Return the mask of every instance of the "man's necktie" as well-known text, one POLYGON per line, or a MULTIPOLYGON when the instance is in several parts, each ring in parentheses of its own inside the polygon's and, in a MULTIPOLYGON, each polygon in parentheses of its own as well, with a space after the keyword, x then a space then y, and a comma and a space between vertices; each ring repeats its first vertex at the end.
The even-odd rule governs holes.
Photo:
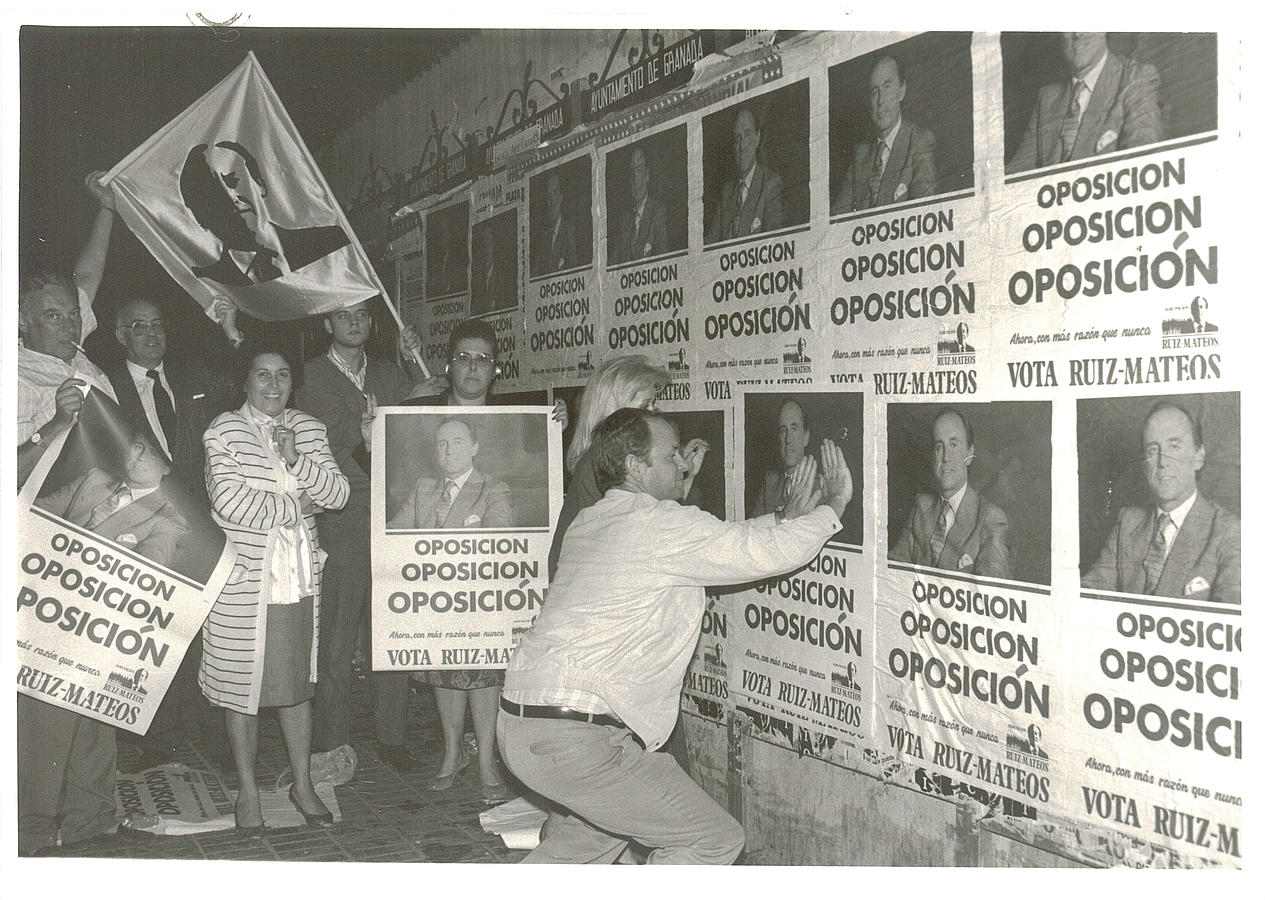
POLYGON ((1072 94, 1068 109, 1061 131, 1061 161, 1067 161, 1071 159, 1076 141, 1083 109, 1083 93, 1087 91, 1087 86, 1084 81, 1077 79, 1073 85, 1072 94))
POLYGON ((735 237, 743 235, 745 232, 742 223, 742 212, 745 201, 746 189, 746 185, 745 181, 740 179, 737 185, 735 214, 731 223, 731 233, 728 237, 735 237))
POLYGON ((1169 542, 1167 533, 1168 527, 1173 521, 1167 513, 1161 513, 1157 518, 1154 532, 1142 565, 1146 575, 1144 592, 1149 594, 1153 592, 1157 586, 1161 576, 1169 549, 1169 542))
POLYGON ((874 156, 874 163, 869 182, 871 206, 877 204, 883 173, 887 159, 888 149, 884 140, 879 139, 876 144, 874 156))
POLYGON ((116 489, 103 501, 94 507, 86 524, 90 530, 96 528, 117 511, 131 501, 131 491, 125 483, 120 483, 116 489))
POLYGON ((171 396, 163 385, 157 369, 149 369, 146 374, 152 380, 153 397, 158 419, 168 448, 171 448, 175 440, 176 418, 171 396))
POLYGON ((940 502, 940 508, 935 528, 931 538, 932 564, 938 561, 946 541, 948 527, 947 516, 949 508, 949 501, 942 498, 940 502))
POLYGON ((436 507, 435 516, 435 527, 442 527, 445 523, 447 517, 453 505, 454 498, 456 491, 456 483, 450 480, 446 480, 444 489, 439 502, 436 507))

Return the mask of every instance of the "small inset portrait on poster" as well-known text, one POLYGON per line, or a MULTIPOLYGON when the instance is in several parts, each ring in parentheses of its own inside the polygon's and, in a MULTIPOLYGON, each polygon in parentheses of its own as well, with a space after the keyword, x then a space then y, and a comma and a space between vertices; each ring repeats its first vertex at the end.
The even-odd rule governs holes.
POLYGON ((855 392, 821 392, 804 390, 795 392, 749 392, 744 397, 745 483, 745 515, 750 518, 777 512, 787 506, 790 474, 807 455, 819 461, 823 439, 829 439, 841 450, 853 481, 853 496, 841 517, 841 529, 827 544, 860 547, 863 541, 863 510, 867 494, 864 489, 863 395, 855 392))
POLYGON ((1196 295, 1188 304, 1183 299, 1174 304, 1166 303, 1164 318, 1162 322, 1162 333, 1165 338, 1187 336, 1194 338, 1175 343, 1165 343, 1166 349, 1179 349, 1183 347, 1206 346, 1217 346, 1219 342, 1215 334, 1220 331, 1212 316, 1216 315, 1207 295, 1196 295))
POLYGON ((630 263, 686 249, 687 241, 688 186, 687 175, 686 126, 682 124, 610 151, 606 157, 607 261, 609 266, 630 263))
POLYGON ((518 210, 512 209, 472 225, 471 236, 474 251, 471 263, 470 284, 470 316, 475 317, 508 311, 517 307, 519 298, 518 247, 518 210))
POLYGON ((1051 403, 1043 401, 1001 401, 989 403, 895 404, 887 405, 888 563, 908 564, 979 576, 1049 585, 1051 568, 1051 403))
POLYGON ((495 531, 548 529, 549 518, 548 412, 528 413, 485 408, 434 407, 387 413, 384 463, 386 488, 385 523, 387 531, 495 531))
POLYGON ((530 275, 532 279, 589 267, 592 262, 592 158, 586 154, 532 176, 529 181, 530 275))
POLYGON ((469 203, 464 201, 430 213, 426 219, 426 299, 435 299, 463 293, 467 290, 469 282, 469 203))
POLYGON ((1077 403, 1081 589, 1129 593, 1191 602, 1241 604, 1241 507, 1240 398, 1237 391, 1193 394, 1083 399, 1077 403))
POLYGON ((1001 35, 1006 174, 1015 174, 1054 165, 1085 161, 1178 138, 1214 131, 1217 127, 1217 37, 1215 33, 1014 32, 1001 35))
POLYGON ((809 120, 809 97, 807 78, 703 117, 703 165, 704 242, 709 245, 783 230, 807 223, 810 209, 809 120))
POLYGON ((971 34, 967 32, 930 32, 899 42, 829 68, 830 216, 839 216, 971 190, 974 178, 971 34))

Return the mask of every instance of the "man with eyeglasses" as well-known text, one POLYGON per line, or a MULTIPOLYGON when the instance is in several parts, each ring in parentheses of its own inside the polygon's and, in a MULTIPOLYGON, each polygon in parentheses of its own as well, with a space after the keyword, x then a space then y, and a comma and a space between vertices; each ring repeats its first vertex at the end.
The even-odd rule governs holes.
MULTIPOLYGON (((90 385, 115 399, 108 378, 83 353, 78 343, 97 326, 91 303, 102 278, 114 213, 111 194, 98 183, 101 171, 88 175, 85 185, 100 206, 89 238, 75 264, 73 278, 54 272, 40 272, 23 278, 19 296, 18 324, 21 341, 18 357, 18 484, 24 483, 52 439, 75 424, 83 401, 82 389, 90 385)), ((19 855, 56 852, 59 839, 63 845, 92 843, 103 848, 109 843, 153 837, 117 824, 114 790, 117 750, 115 729, 107 723, 19 694, 16 707, 17 720, 16 793, 19 855)))
MULTIPOLYGON (((105 369, 120 406, 131 425, 172 461, 172 475, 193 501, 209 508, 205 482, 205 453, 202 436, 213 417, 233 406, 233 391, 228 379, 192 356, 178 355, 168 359, 167 328, 161 307, 155 301, 141 298, 125 300, 115 313, 115 337, 123 350, 123 359, 105 369)), ((185 742, 182 714, 196 710, 205 749, 215 758, 229 754, 223 716, 216 714, 195 683, 202 648, 200 633, 195 636, 146 734, 140 741, 141 754, 130 769, 137 772, 172 761, 185 742)))
MULTIPOLYGON (((313 752, 327 752, 350 743, 351 691, 353 683, 353 659, 362 617, 368 608, 371 585, 370 517, 370 484, 371 454, 367 434, 376 406, 400 404, 413 389, 413 378, 393 362, 368 355, 366 349, 375 328, 371 299, 324 315, 321 324, 331 340, 328 351, 305 362, 302 386, 295 392, 296 406, 325 424, 332 453, 350 483, 350 496, 344 509, 321 511, 316 517, 321 546, 328 554, 321 585, 321 639, 318 646, 318 678, 313 707, 313 752)), ((379 758, 397 771, 408 774, 417 765, 404 740, 410 677, 407 672, 374 672, 371 679, 379 758)), ((399 350, 406 360, 420 347, 420 339, 408 325, 399 333, 399 350)))
POLYGON ((947 407, 939 411, 932 423, 931 472, 936 485, 936 493, 918 493, 913 509, 897 541, 889 550, 889 560, 1001 578, 1011 578, 1011 561, 1007 537, 1008 521, 1006 514, 969 484, 969 466, 975 458, 973 429, 962 410, 947 407))
POLYGON ((1241 525, 1239 517, 1199 493, 1196 475, 1203 469, 1206 454, 1201 424, 1184 408, 1163 400, 1152 407, 1142 426, 1141 463, 1151 500, 1150 507, 1123 507, 1096 562, 1080 579, 1084 588, 1236 604, 1241 603, 1241 525))
POLYGON ((120 305, 115 314, 115 336, 123 351, 123 361, 106 369, 122 410, 136 428, 144 432, 172 461, 174 475, 196 500, 206 502, 204 432, 212 419, 233 405, 232 387, 228 379, 208 367, 198 358, 183 354, 168 358, 167 323, 159 303, 146 299, 130 299, 120 305))
POLYGON ((104 172, 92 172, 85 180, 85 186, 100 206, 89 237, 75 263, 73 278, 49 269, 23 277, 19 295, 18 321, 19 337, 17 396, 18 484, 22 485, 41 457, 51 440, 75 424, 87 387, 92 386, 114 398, 114 392, 105 374, 83 354, 80 342, 96 329, 97 321, 91 306, 103 274, 114 214, 113 195, 97 181, 104 172))

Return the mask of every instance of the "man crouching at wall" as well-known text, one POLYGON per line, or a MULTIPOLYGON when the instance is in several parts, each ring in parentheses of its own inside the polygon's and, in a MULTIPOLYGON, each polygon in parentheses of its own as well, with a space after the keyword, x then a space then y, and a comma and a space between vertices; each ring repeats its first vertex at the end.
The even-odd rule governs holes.
POLYGON ((507 765, 527 786, 569 810, 569 814, 524 861, 540 863, 612 863, 631 839, 651 849, 650 864, 730 864, 745 844, 742 826, 695 784, 668 753, 657 753, 675 723, 683 678, 700 633, 706 586, 739 583, 775 576, 807 564, 840 527, 839 518, 852 495, 852 479, 841 452, 829 441, 822 442, 821 485, 817 485, 818 461, 806 456, 791 475, 789 501, 782 511, 741 522, 726 522, 694 507, 680 505, 685 485, 702 465, 703 453, 682 456, 677 428, 666 417, 632 407, 614 412, 595 431, 593 442, 601 501, 580 512, 566 533, 548 602, 509 662, 498 721, 498 741, 507 765))

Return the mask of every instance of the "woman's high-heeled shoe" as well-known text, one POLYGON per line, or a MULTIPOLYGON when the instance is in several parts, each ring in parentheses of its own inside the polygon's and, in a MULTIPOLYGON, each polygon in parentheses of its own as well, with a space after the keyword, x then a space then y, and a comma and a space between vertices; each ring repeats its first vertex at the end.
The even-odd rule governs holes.
POLYGON ((332 813, 322 805, 323 812, 319 813, 309 813, 302 808, 295 793, 295 786, 292 785, 288 793, 288 798, 297 811, 302 815, 307 825, 311 826, 313 825, 328 826, 332 825, 334 821, 334 817, 332 813))
POLYGON ((463 745, 457 764, 449 775, 431 777, 427 784, 428 790, 438 792, 447 791, 452 787, 458 775, 470 765, 471 758, 463 745))
POLYGON ((234 808, 234 830, 241 836, 247 838, 260 838, 264 835, 265 829, 265 825, 262 821, 257 825, 250 825, 242 826, 238 820, 238 812, 236 802, 234 808))
POLYGON ((495 781, 491 782, 481 779, 481 789, 480 796, 483 801, 490 804, 497 803, 510 799, 511 793, 507 785, 498 775, 495 781))

